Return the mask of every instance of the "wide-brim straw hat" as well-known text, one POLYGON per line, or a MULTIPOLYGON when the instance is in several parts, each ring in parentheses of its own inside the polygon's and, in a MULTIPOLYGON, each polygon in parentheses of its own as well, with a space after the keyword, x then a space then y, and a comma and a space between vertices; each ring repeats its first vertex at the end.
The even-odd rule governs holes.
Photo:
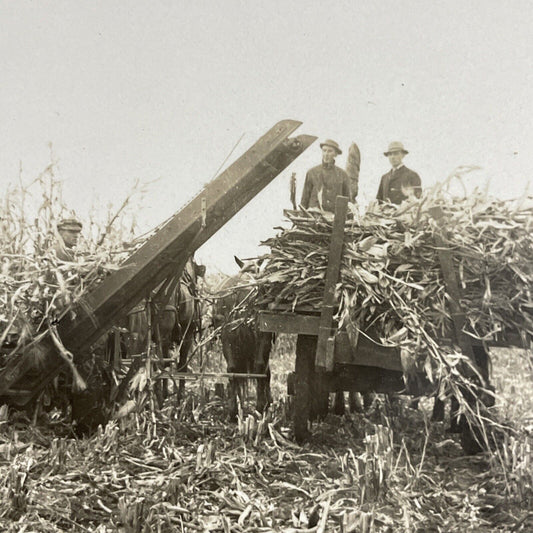
POLYGON ((83 227, 81 222, 74 218, 68 218, 60 221, 57 225, 57 229, 60 230, 81 231, 82 227, 83 227))
POLYGON ((395 141, 390 143, 388 149, 384 154, 385 156, 389 156, 392 152, 397 152, 399 151, 405 153, 403 154, 408 154, 409 152, 404 148, 403 143, 395 141))
POLYGON ((338 143, 333 140, 329 139, 327 139, 320 144, 320 148, 324 148, 322 147, 327 146, 334 148, 337 151, 338 155, 342 154, 342 151, 339 146, 338 143))

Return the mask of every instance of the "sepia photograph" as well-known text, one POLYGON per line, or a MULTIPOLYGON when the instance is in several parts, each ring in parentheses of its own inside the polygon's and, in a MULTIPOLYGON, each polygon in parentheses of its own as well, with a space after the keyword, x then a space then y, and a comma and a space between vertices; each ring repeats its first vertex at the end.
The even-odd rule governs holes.
POLYGON ((189 533, 525 533, 533 531, 533 157, 533 5, 525 0, 370 1, 148 0, 0 0, 0 532, 189 533))

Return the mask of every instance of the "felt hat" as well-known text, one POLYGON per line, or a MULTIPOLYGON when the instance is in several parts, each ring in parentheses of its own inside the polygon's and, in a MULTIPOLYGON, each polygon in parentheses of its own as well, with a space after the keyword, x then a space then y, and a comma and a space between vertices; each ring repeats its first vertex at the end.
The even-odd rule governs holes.
POLYGON ((320 144, 320 148, 324 148, 322 147, 327 146, 331 147, 337 151, 338 155, 342 154, 342 151, 339 146, 338 143, 333 140, 329 139, 327 139, 320 144))
POLYGON ((395 141, 390 143, 388 149, 384 154, 385 156, 389 156, 392 152, 396 152, 399 151, 405 153, 403 154, 407 154, 409 153, 404 147, 402 143, 397 141, 395 141))

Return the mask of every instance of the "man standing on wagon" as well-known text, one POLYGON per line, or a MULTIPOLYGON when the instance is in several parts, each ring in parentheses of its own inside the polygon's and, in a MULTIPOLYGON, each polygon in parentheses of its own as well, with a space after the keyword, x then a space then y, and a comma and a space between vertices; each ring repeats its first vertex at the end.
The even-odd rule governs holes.
POLYGON ((342 169, 335 165, 335 158, 342 153, 338 143, 329 138, 320 144, 322 151, 322 163, 310 169, 306 175, 301 201, 302 208, 319 208, 325 211, 334 212, 336 197, 340 195, 348 197, 352 202, 353 200, 350 190, 350 182, 347 173, 342 169))
POLYGON ((421 196, 421 180, 418 174, 403 165, 403 159, 408 153, 401 142, 391 142, 387 151, 383 153, 388 158, 391 165, 391 170, 382 176, 377 195, 376 197, 379 203, 388 202, 399 206, 404 200, 418 198, 421 196))

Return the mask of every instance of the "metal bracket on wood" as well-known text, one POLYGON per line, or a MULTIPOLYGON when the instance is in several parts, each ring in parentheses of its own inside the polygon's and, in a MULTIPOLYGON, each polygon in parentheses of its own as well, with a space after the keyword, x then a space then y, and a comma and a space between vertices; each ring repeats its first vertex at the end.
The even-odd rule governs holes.
POLYGON ((335 212, 332 231, 327 268, 323 301, 321 312, 315 361, 315 366, 317 370, 326 371, 332 371, 334 364, 334 351, 333 310, 335 302, 335 287, 338 282, 344 242, 344 228, 347 212, 348 198, 343 196, 336 196, 335 212))
POLYGON ((207 210, 207 200, 205 196, 201 198, 201 227, 202 229, 206 228, 207 210))

